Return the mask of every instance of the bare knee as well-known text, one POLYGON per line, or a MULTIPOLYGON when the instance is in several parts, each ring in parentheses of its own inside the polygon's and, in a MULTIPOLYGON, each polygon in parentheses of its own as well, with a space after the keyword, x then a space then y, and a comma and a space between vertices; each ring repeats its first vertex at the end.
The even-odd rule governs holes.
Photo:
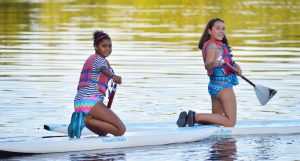
POLYGON ((234 127, 236 124, 236 120, 227 120, 229 121, 225 123, 224 126, 227 127, 234 127))
POLYGON ((234 127, 235 125, 235 123, 230 123, 226 125, 224 126, 226 127, 234 127))
POLYGON ((126 127, 124 126, 123 126, 117 130, 119 131, 114 135, 116 136, 120 136, 124 135, 126 131, 126 127))

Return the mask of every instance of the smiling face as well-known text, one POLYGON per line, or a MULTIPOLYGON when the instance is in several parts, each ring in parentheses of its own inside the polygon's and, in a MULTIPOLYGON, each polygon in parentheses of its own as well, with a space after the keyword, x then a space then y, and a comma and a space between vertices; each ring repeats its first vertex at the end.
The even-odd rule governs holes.
POLYGON ((225 25, 224 23, 220 21, 216 21, 213 26, 212 29, 209 29, 208 32, 210 36, 211 39, 216 39, 214 40, 222 41, 225 35, 225 25))
POLYGON ((99 44, 94 46, 95 48, 96 53, 100 55, 105 58, 106 57, 107 57, 111 54, 112 50, 112 43, 110 39, 106 39, 102 40, 99 44))

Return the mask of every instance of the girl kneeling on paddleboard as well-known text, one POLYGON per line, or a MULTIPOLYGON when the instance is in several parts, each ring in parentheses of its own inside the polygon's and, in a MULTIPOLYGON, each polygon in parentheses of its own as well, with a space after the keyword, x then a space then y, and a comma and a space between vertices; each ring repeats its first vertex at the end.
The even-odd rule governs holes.
POLYGON ((112 44, 111 39, 108 34, 101 31, 95 31, 93 35, 95 54, 92 54, 86 61, 82 69, 77 89, 77 93, 74 102, 74 106, 75 112, 73 112, 70 124, 69 123, 68 131, 69 137, 73 138, 75 137, 80 138, 82 129, 86 127, 98 135, 103 136, 110 133, 116 136, 120 136, 125 133, 126 129, 123 123, 115 113, 105 105, 104 106, 103 100, 105 96, 108 85, 108 81, 112 78, 112 81, 118 84, 122 83, 120 76, 114 75, 113 71, 106 59, 112 52, 112 44))
POLYGON ((238 75, 242 75, 242 71, 238 64, 233 61, 230 49, 228 45, 228 41, 225 34, 225 25, 224 21, 218 18, 216 18, 209 21, 199 42, 198 48, 202 50, 202 54, 204 62, 210 81, 208 85, 208 91, 211 97, 212 105, 212 114, 196 113, 190 110, 188 113, 184 111, 180 113, 177 123, 178 127, 190 126, 194 126, 195 123, 210 124, 218 124, 223 126, 230 127, 235 126, 236 122, 236 98, 234 93, 233 86, 239 84, 236 74, 227 67, 222 65, 224 62, 236 68, 238 75))

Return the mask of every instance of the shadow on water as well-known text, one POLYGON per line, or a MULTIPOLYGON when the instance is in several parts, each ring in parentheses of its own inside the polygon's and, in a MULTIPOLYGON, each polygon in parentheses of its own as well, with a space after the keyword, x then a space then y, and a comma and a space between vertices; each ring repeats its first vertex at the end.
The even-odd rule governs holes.
POLYGON ((122 160, 126 160, 126 155, 124 153, 120 153, 116 152, 117 153, 112 152, 108 153, 100 153, 90 154, 74 155, 70 155, 70 160, 92 160, 109 161, 122 160))
MULTIPOLYGON (((110 161, 119 160, 125 160, 125 155, 124 153, 116 152, 108 152, 98 153, 80 152, 79 152, 71 154, 67 155, 66 154, 64 159, 73 160, 101 160, 105 161, 110 160, 110 161)), ((3 159, 24 159, 29 160, 33 159, 36 160, 47 157, 50 159, 51 158, 55 158, 58 156, 59 156, 57 159, 65 155, 63 154, 50 154, 52 155, 42 154, 24 153, 10 152, 4 151, 0 151, 0 160, 3 159)))
POLYGON ((12 152, 4 151, 0 150, 0 159, 5 159, 15 157, 21 157, 32 156, 35 154, 28 153, 24 153, 12 152))

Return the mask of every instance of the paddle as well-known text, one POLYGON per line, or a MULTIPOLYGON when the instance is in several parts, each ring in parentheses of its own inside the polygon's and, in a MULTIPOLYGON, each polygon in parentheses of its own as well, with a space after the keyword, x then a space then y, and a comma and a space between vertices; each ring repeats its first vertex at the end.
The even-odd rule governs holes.
MULTIPOLYGON (((239 76, 242 78, 251 85, 253 86, 257 97, 261 105, 264 105, 278 92, 274 89, 273 89, 259 85, 256 85, 244 76, 242 75, 239 76)), ((218 60, 223 63, 222 64, 227 67, 233 72, 237 74, 238 73, 237 69, 233 67, 227 63, 219 60, 221 60, 222 60, 222 56, 221 59, 219 56, 218 60)))
POLYGON ((117 84, 115 82, 112 88, 112 91, 109 96, 109 100, 107 106, 109 108, 111 108, 115 93, 116 93, 117 84))

